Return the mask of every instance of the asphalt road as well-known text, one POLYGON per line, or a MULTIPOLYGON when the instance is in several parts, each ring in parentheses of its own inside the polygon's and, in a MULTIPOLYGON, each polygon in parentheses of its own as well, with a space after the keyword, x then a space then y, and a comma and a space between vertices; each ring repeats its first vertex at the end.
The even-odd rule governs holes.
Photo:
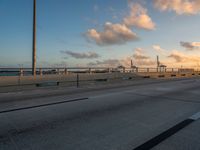
MULTIPOLYGON (((7 104, 0 105, 0 150, 88 150, 132 150, 148 141, 154 137, 160 134, 184 120, 200 111, 200 79, 184 79, 179 81, 169 82, 165 82, 153 84, 146 84, 135 86, 130 86, 121 88, 92 91, 79 94, 75 93, 69 97, 68 95, 46 97, 28 100, 19 103, 15 102, 7 104), (33 108, 25 108, 29 106, 36 106, 33 108), (24 108, 17 110, 12 110, 16 108, 24 108), (6 112, 4 110, 11 110, 6 112)), ((153 147, 156 150, 200 150, 200 121, 197 120, 167 138, 153 147)))

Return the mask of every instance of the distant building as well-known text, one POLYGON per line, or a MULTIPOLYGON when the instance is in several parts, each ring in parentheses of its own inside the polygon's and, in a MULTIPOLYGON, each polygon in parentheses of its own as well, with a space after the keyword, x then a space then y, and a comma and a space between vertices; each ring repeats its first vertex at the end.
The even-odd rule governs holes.
POLYGON ((158 67, 159 71, 162 72, 166 72, 166 70, 167 66, 162 64, 161 63, 158 67))
POLYGON ((117 67, 117 71, 118 70, 121 72, 125 72, 125 67, 121 65, 117 67))
POLYGON ((125 67, 121 65, 116 68, 120 69, 124 69, 125 67))
POLYGON ((158 67, 162 68, 166 68, 168 66, 164 65, 161 65, 158 67))

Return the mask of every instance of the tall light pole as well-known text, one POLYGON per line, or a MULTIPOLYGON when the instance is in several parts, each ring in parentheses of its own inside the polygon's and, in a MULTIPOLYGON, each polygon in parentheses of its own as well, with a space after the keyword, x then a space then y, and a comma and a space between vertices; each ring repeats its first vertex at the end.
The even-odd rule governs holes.
POLYGON ((32 47, 33 45, 32 50, 32 75, 35 76, 36 76, 36 0, 33 0, 33 43, 32 47))
POLYGON ((160 65, 159 56, 157 56, 157 67, 158 69, 160 65))

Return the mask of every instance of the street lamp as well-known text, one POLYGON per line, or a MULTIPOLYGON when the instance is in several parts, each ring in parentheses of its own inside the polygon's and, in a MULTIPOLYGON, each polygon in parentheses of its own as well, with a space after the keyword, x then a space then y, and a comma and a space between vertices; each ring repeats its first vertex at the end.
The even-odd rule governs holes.
POLYGON ((33 43, 32 47, 33 45, 32 50, 32 75, 35 76, 36 76, 36 0, 33 0, 33 43))

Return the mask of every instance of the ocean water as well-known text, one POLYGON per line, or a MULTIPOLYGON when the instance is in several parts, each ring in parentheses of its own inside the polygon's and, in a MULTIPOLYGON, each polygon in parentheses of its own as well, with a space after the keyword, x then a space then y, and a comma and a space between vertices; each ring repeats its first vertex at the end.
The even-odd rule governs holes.
MULTIPOLYGON (((19 71, 0 71, 0 76, 19 76, 20 72, 19 74, 19 71)), ((31 75, 31 73, 29 70, 28 72, 24 72, 23 76, 24 75, 27 76, 31 75)))
POLYGON ((0 76, 19 76, 19 72, 0 72, 0 76))

